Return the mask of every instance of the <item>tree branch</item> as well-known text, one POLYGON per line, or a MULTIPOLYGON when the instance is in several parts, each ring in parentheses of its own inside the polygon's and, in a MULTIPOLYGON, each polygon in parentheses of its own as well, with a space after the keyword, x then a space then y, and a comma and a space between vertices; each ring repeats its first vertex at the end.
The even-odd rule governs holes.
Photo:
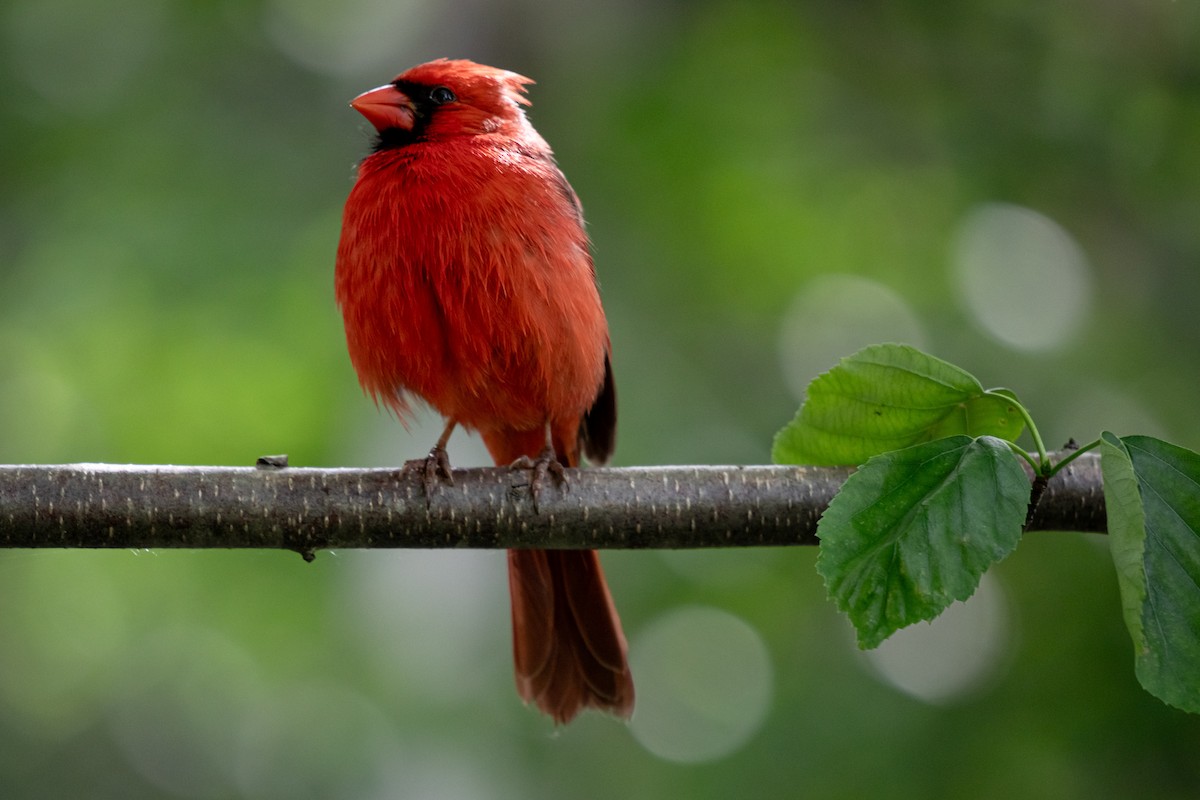
MULTIPOLYGON (((335 548, 681 548, 815 544, 818 517, 851 470, 830 468, 758 466, 703 466, 567 470, 568 485, 561 488, 548 479, 536 510, 529 491, 529 471, 504 468, 454 470, 454 485, 439 485, 427 500, 418 476, 393 470, 287 468, 260 459, 259 468, 91 465, 0 466, 0 548, 285 548, 310 556, 317 550, 335 548)), ((1029 529, 1104 532, 1106 523, 1098 457, 1088 453, 1051 479, 1032 517, 1029 529)))

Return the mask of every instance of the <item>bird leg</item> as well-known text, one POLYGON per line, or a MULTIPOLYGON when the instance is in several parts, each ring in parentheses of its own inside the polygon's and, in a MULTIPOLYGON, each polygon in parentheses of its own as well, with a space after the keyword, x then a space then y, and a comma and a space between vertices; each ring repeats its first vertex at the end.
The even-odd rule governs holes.
POLYGON ((565 490, 569 488, 565 473, 564 465, 558 460, 553 447, 550 423, 547 421, 545 428, 546 435, 544 448, 540 451, 536 459, 532 459, 527 456, 521 456, 509 466, 515 469, 526 469, 531 471, 530 490, 533 498, 535 511, 538 511, 538 503, 547 475, 553 476, 556 485, 565 490))
POLYGON ((401 473, 416 473, 420 476, 427 500, 431 496, 440 479, 450 486, 454 484, 446 446, 457 424, 455 420, 451 419, 447 421, 446 427, 434 446, 425 458, 407 460, 401 469, 401 473))

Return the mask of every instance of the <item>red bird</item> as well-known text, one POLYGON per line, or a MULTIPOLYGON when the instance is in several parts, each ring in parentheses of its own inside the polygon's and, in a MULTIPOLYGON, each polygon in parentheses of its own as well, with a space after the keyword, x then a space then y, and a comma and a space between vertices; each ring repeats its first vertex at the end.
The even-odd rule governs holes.
MULTIPOLYGON (((443 59, 417 66, 350 103, 379 133, 372 153, 363 160, 346 204, 336 266, 336 295, 343 314, 350 358, 364 390, 404 419, 414 397, 426 402, 446 418, 445 430, 421 467, 426 480, 451 479, 445 445, 456 426, 478 431, 497 465, 534 461, 539 474, 579 464, 581 449, 593 463, 604 463, 615 444, 616 408, 609 339, 578 198, 554 160, 551 149, 524 116, 526 77, 467 61, 443 59)), ((508 555, 516 681, 520 696, 563 724, 591 706, 628 718, 635 696, 624 635, 594 550, 511 550, 508 555)))

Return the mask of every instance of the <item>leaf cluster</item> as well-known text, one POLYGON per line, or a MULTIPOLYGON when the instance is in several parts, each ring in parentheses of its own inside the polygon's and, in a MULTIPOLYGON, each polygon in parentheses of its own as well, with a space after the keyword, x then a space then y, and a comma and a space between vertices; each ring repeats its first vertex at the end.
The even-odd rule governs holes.
POLYGON ((852 620, 861 647, 874 648, 899 628, 935 618, 953 602, 972 596, 984 572, 1016 549, 1041 487, 1080 453, 1100 448, 1111 546, 1126 622, 1134 644, 1137 676, 1145 689, 1171 705, 1200 714, 1200 454, 1145 436, 1118 437, 1109 433, 1053 462, 1029 413, 1009 389, 986 389, 972 374, 909 346, 884 343, 864 348, 814 380, 796 417, 777 434, 772 453, 775 463, 858 466, 826 510, 817 529, 821 547, 816 566, 834 603, 852 620), (1016 443, 1025 430, 1035 444, 1031 453, 1016 443))

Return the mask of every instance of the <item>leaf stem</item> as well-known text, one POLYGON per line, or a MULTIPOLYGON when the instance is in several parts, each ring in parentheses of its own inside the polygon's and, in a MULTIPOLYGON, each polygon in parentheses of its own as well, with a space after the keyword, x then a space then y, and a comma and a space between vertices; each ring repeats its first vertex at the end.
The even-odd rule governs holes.
POLYGON ((1012 404, 1021 416, 1034 442, 1038 455, 1036 463, 1023 449, 1018 451, 1020 455, 1024 455, 1033 468, 1036 474, 1046 476, 1052 473, 1052 466, 1049 460, 1048 453, 1040 434, 1029 413, 1025 407, 1011 395, 993 390, 985 390, 986 395, 1000 397, 1012 404))
POLYGON ((1040 474, 1039 466, 1036 460, 1028 452, 1018 445, 1010 441, 1006 442, 1014 454, 1024 459, 1030 466, 1036 475, 1040 474))

